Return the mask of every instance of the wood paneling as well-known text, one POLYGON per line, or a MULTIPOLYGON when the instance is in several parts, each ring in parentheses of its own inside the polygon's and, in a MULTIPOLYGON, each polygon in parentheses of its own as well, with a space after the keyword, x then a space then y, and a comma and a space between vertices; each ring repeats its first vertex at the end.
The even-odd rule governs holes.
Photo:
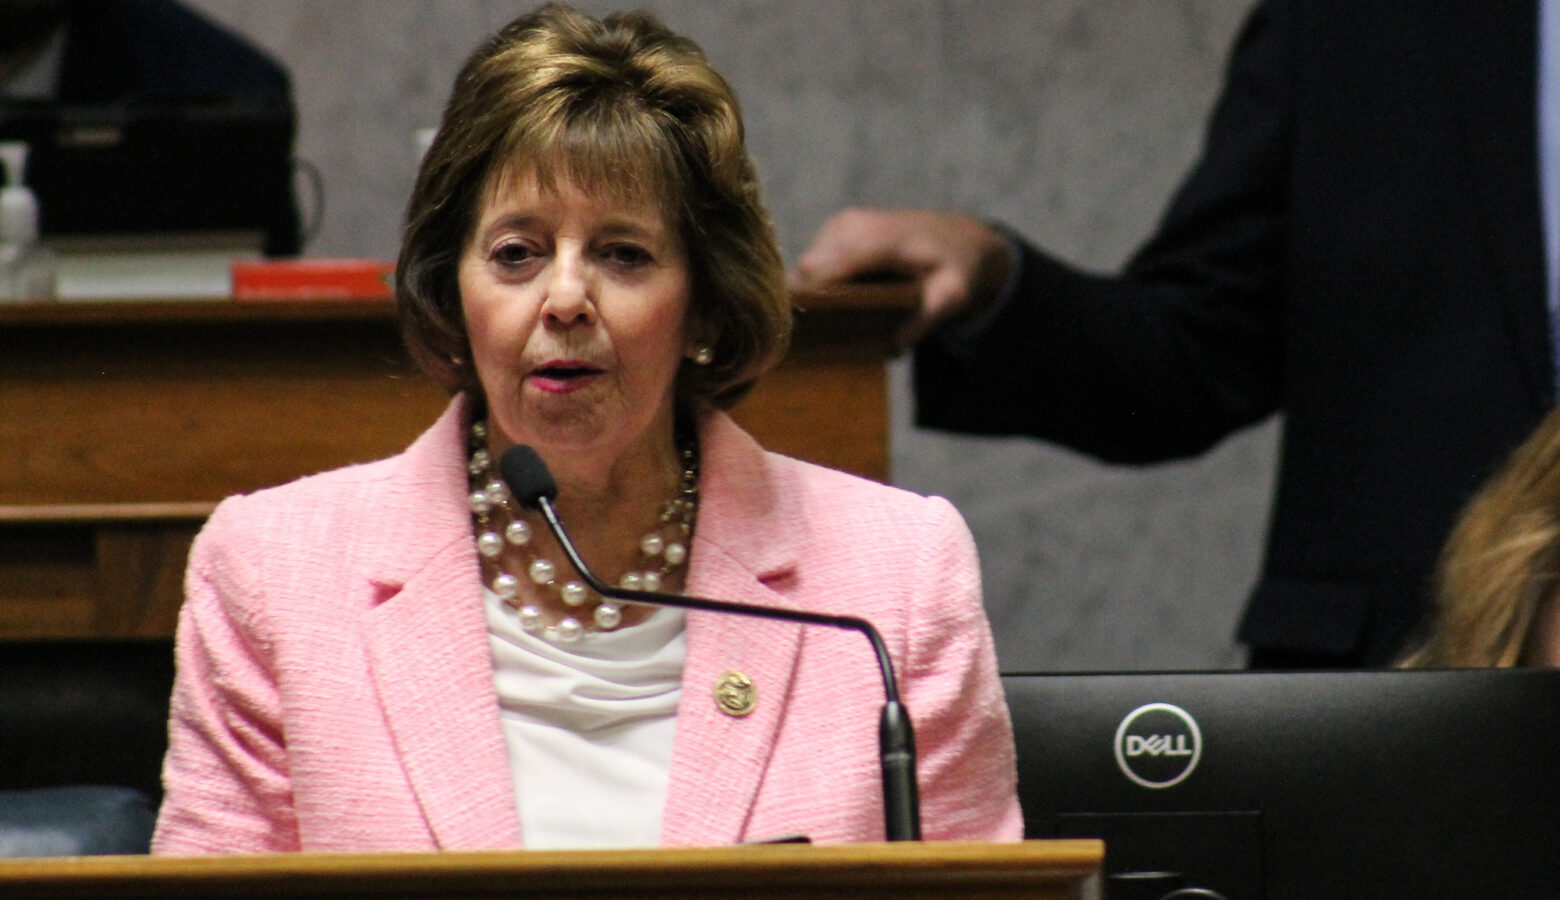
MULTIPOLYGON (((169 301, 0 305, 0 637, 162 636, 171 633, 182 591, 182 572, 190 541, 214 504, 225 496, 285 482, 310 473, 398 453, 437 417, 448 398, 410 364, 401 345, 390 302, 356 301, 250 303, 169 301)), ((842 292, 797 295, 798 327, 791 354, 733 412, 770 449, 884 481, 888 477, 887 336, 915 302, 905 288, 883 285, 842 292)))

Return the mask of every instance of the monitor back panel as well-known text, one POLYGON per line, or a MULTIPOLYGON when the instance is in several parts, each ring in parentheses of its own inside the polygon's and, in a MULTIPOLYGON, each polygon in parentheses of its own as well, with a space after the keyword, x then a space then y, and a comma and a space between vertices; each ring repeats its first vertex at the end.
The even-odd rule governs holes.
POLYGON ((1560 898, 1560 670, 1466 670, 1441 672, 1155 673, 1003 676, 1019 744, 1021 798, 1029 837, 1101 837, 1107 841, 1107 872, 1179 872, 1186 886, 1215 889, 1230 899, 1305 900, 1320 898, 1560 898))

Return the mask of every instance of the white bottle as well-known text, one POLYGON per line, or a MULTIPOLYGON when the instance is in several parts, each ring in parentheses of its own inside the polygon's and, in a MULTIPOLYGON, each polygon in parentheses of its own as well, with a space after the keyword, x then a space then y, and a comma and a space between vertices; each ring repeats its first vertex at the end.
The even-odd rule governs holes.
POLYGON ((22 181, 28 147, 23 142, 0 142, 0 158, 6 171, 6 184, 0 191, 0 302, 45 300, 53 298, 55 289, 55 263, 52 253, 39 242, 38 205, 35 197, 22 181))

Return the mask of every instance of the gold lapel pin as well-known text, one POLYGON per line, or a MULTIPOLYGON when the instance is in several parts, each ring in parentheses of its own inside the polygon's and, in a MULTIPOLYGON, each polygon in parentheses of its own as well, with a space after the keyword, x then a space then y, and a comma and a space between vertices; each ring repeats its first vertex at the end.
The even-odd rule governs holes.
POLYGON ((756 686, 748 676, 738 670, 728 670, 717 679, 714 690, 715 702, 720 711, 730 716, 737 717, 747 716, 754 709, 757 699, 756 686))

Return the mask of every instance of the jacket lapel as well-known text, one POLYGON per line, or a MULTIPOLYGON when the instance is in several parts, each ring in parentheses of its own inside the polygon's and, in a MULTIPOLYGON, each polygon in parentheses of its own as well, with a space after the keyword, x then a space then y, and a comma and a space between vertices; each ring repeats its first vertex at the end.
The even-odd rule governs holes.
MULTIPOLYGON (((762 619, 710 613, 688 614, 688 648, 670 778, 663 817, 662 842, 667 845, 715 845, 780 835, 748 835, 747 826, 789 703, 802 625, 762 619), (725 713, 717 702, 717 686, 728 673, 739 673, 750 681, 755 693, 751 712, 741 716, 725 713)), ((745 579, 748 590, 728 589, 717 598, 773 606, 783 602, 749 574, 725 560, 715 566, 709 580, 732 586, 745 579)))
POLYGON ((466 484, 462 454, 464 406, 458 401, 402 458, 401 472, 381 498, 378 509, 383 528, 375 533, 384 550, 365 575, 383 599, 363 617, 371 678, 404 771, 440 849, 492 849, 518 846, 520 834, 492 674, 477 565, 465 502, 466 484))
MULTIPOLYGON (((743 616, 693 612, 687 618, 687 654, 662 835, 665 845, 709 845, 781 836, 748 834, 748 824, 790 701, 803 625, 743 616), (730 671, 749 678, 757 695, 750 713, 732 716, 717 703, 717 684, 730 671)), ((701 425, 701 508, 687 586, 688 594, 764 606, 795 607, 769 585, 793 573, 799 543, 795 503, 774 479, 761 449, 723 414, 711 414, 701 425)))
POLYGON ((1546 409, 1555 395, 1555 368, 1549 338, 1541 192, 1538 162, 1537 90, 1537 9, 1532 2, 1496 4, 1473 15, 1459 2, 1440 9, 1440 38, 1452 63, 1446 70, 1464 106, 1467 144, 1474 184, 1475 206, 1483 227, 1469 229, 1469 240, 1486 235, 1501 271, 1502 297, 1517 357, 1534 409, 1546 409))

